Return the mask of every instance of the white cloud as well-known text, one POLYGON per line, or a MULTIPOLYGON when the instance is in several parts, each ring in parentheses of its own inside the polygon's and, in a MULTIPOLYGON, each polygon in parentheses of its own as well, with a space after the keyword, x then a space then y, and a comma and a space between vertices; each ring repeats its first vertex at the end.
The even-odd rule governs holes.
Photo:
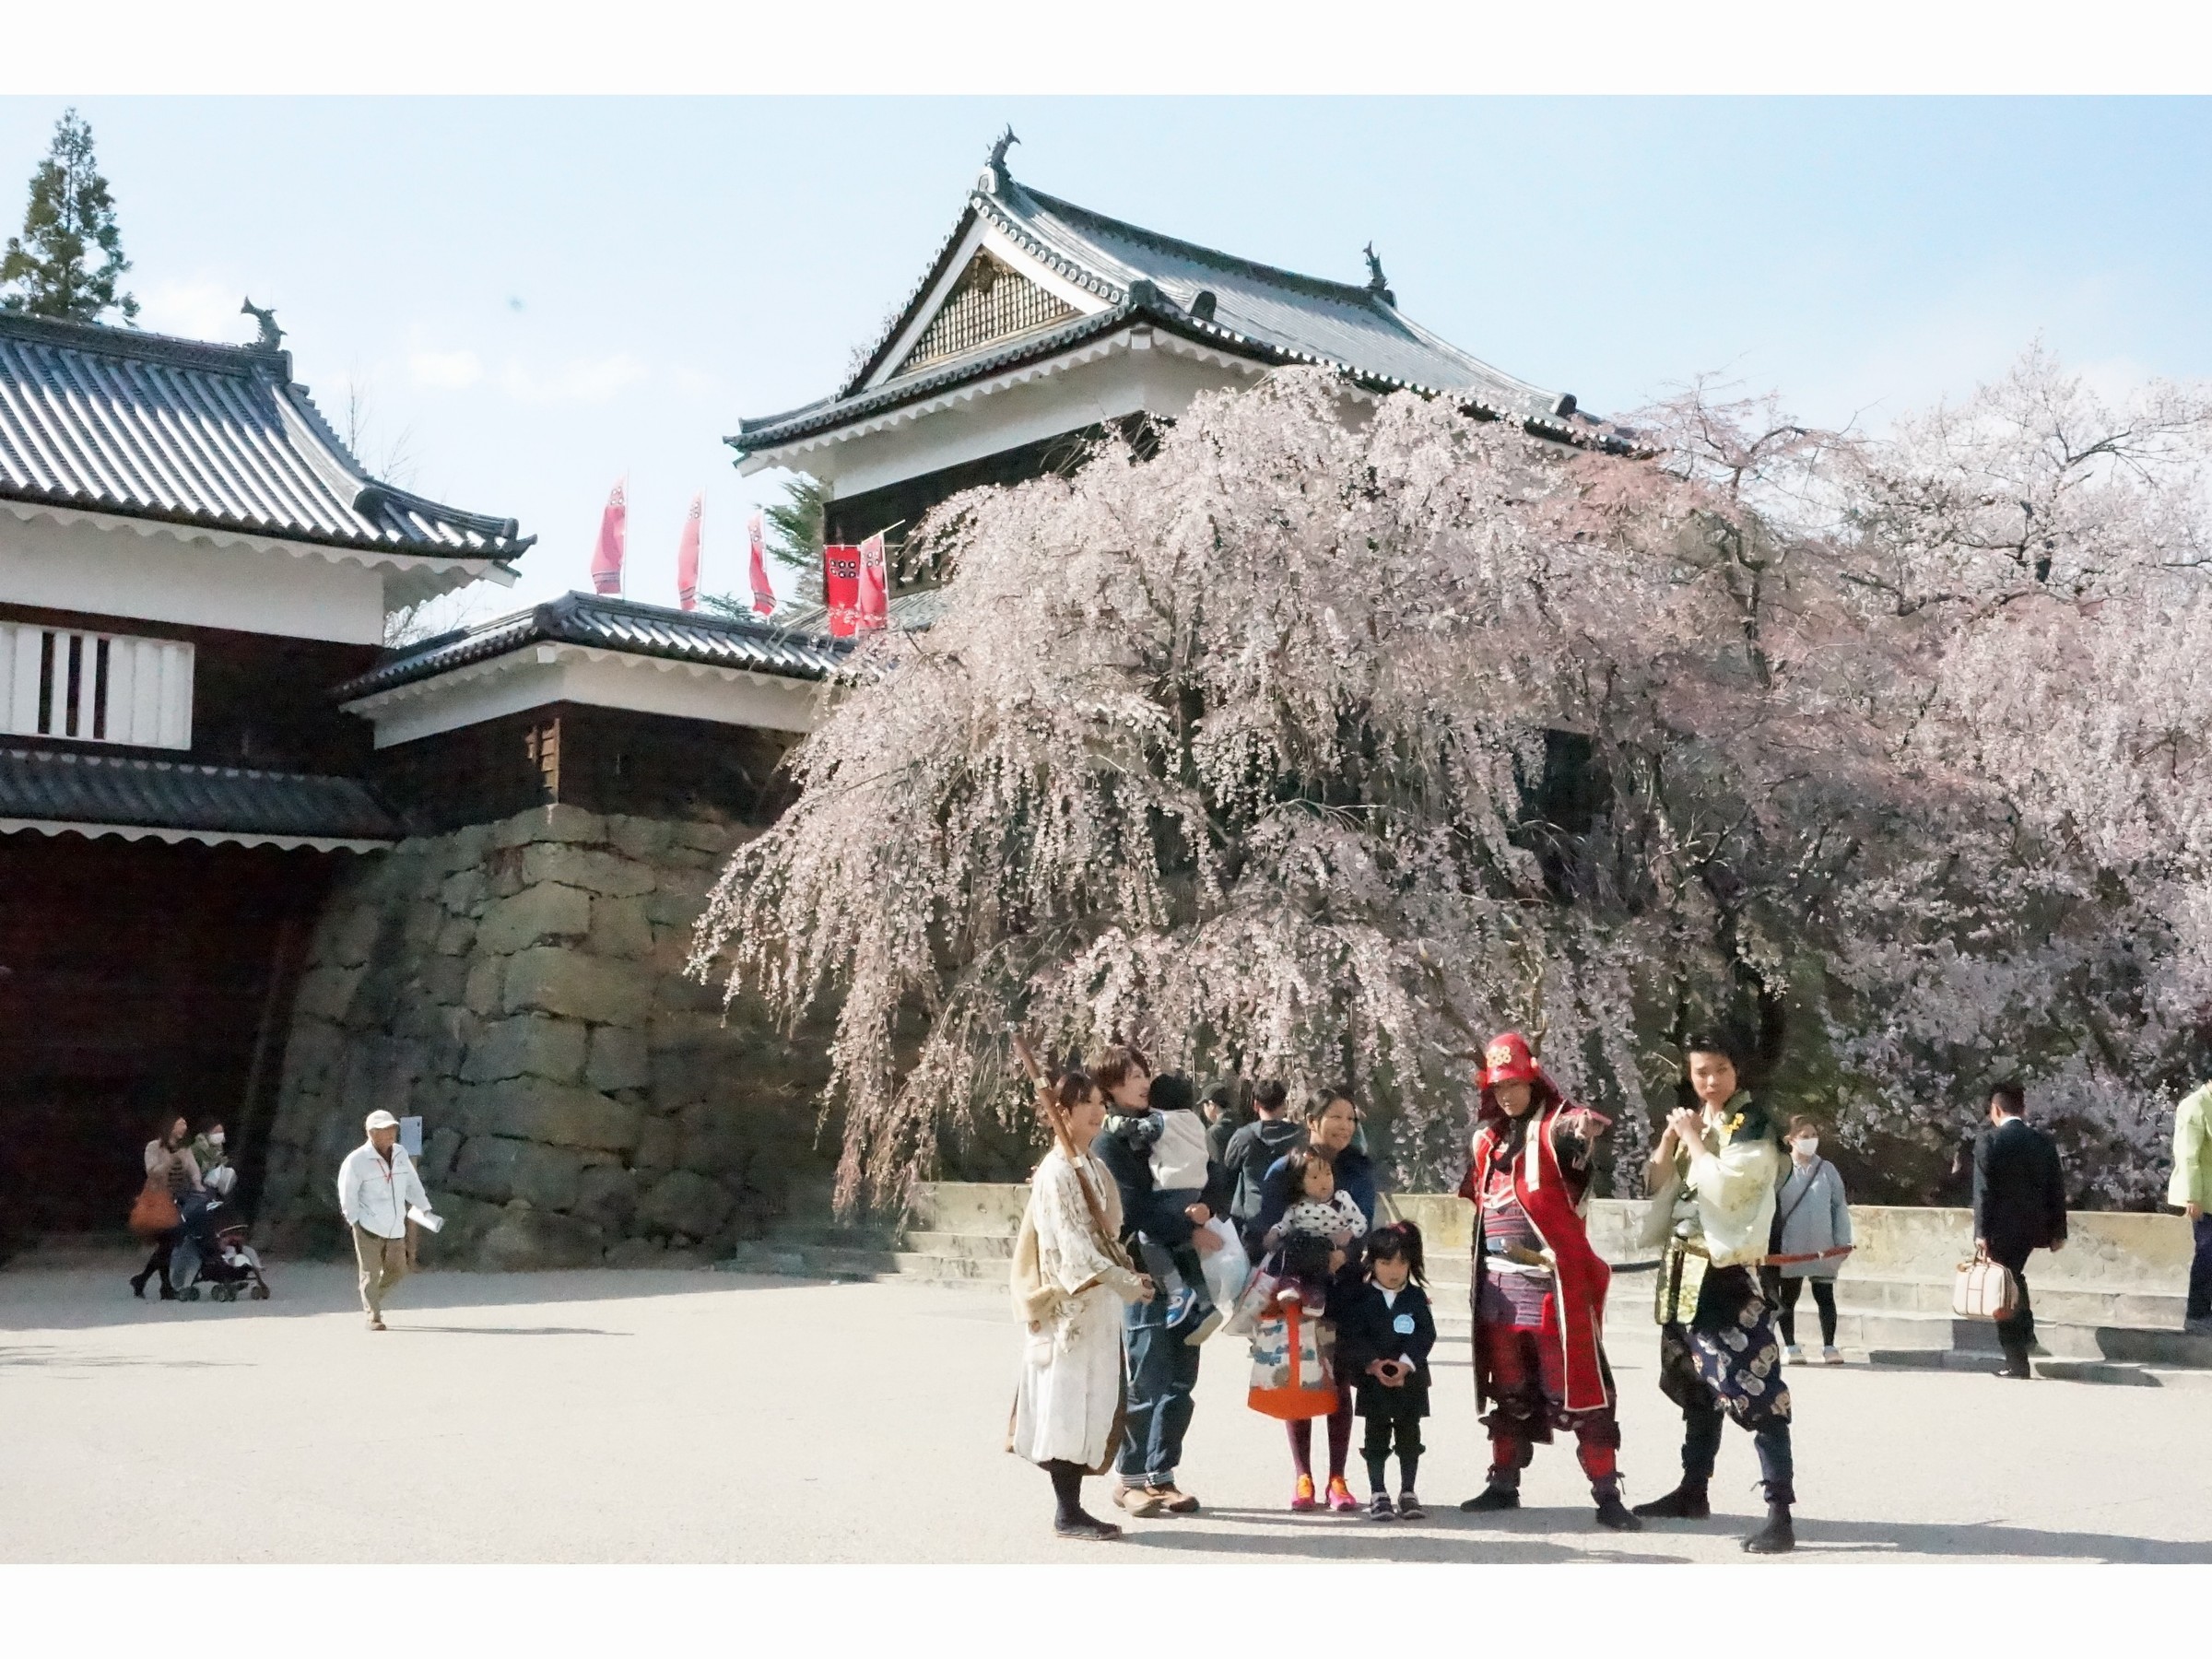
POLYGON ((543 372, 511 359, 500 378, 501 390, 517 401, 544 404, 582 404, 605 402, 650 377, 646 365, 632 354, 622 352, 597 359, 580 359, 543 372))
POLYGON ((241 295, 226 284, 206 278, 185 281, 165 279, 139 292, 138 325, 149 331, 195 339, 237 342, 255 338, 256 329, 241 310, 241 295))
POLYGON ((411 352, 408 359, 409 376, 415 385, 440 390, 467 390, 483 379, 483 367, 476 353, 466 350, 442 352, 418 349, 411 352))

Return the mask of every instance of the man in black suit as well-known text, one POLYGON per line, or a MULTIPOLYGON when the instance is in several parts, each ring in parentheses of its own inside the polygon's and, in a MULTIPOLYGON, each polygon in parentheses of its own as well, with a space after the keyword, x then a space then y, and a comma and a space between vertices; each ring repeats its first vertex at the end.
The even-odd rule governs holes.
POLYGON ((2020 1291, 2016 1317, 1997 1325, 2006 1358, 2005 1377, 2031 1378, 2029 1355, 2035 1330, 2024 1268, 2029 1253, 2040 1247, 2055 1252, 2066 1242, 2067 1224, 2063 1178, 2056 1148, 2048 1136, 2024 1122, 2024 1091, 2016 1084, 1997 1085, 1989 1102, 1989 1127, 1979 1135, 1974 1147, 1972 1207, 1977 1248, 2013 1272, 2020 1291))

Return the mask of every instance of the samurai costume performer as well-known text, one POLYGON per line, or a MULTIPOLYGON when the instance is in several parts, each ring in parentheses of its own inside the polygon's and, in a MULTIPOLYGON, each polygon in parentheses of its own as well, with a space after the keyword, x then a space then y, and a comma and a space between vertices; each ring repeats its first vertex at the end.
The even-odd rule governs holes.
POLYGON ((1550 1443, 1555 1430, 1571 1433, 1597 1505, 1597 1524, 1617 1530, 1637 1530, 1641 1524, 1620 1501, 1617 1453, 1620 1442, 1615 1383, 1602 1345, 1603 1314, 1611 1270, 1590 1244, 1583 1218, 1594 1153, 1610 1121, 1567 1100, 1533 1058, 1523 1036, 1507 1032, 1487 1045, 1478 1127, 1460 1194, 1476 1205, 1472 1279, 1476 1392, 1492 1448, 1486 1489, 1459 1507, 1476 1512, 1518 1508, 1521 1471, 1530 1465, 1536 1443, 1550 1443), (1495 1099, 1498 1084, 1528 1083, 1531 1105, 1520 1117, 1510 1116, 1495 1099))
POLYGON ((1770 1116, 1741 1090, 1720 1112, 1704 1111, 1706 1138, 1719 1149, 1677 1154, 1674 1170, 1653 1201, 1644 1236, 1646 1244, 1664 1244, 1654 1312, 1660 1329, 1660 1388, 1683 1412, 1682 1482, 1676 1490, 1634 1511, 1648 1517, 1702 1518, 1710 1514, 1708 1488, 1727 1418, 1752 1434, 1770 1515, 1766 1526, 1744 1542, 1755 1553, 1776 1553, 1794 1547, 1789 1510, 1794 1501, 1790 1393, 1783 1377, 1782 1343, 1759 1271, 1769 1251, 1783 1159, 1770 1116))

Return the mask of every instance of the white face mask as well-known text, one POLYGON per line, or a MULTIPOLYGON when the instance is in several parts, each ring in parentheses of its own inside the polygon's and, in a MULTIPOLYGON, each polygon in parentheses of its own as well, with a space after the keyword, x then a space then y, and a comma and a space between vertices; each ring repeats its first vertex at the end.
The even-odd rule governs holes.
POLYGON ((208 1139, 211 1146, 221 1147, 225 1143, 225 1134, 219 1130, 209 1134, 208 1139))
POLYGON ((1805 1136, 1793 1143, 1798 1157, 1808 1161, 1817 1155, 1820 1142, 1816 1136, 1805 1136))

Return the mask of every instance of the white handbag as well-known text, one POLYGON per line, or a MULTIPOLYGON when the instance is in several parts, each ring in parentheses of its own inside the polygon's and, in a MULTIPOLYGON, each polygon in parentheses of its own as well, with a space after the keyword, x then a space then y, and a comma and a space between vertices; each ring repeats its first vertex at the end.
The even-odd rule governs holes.
POLYGON ((2018 1284, 2011 1270, 1978 1251, 1974 1258, 1957 1265, 1951 1306, 1955 1317, 2002 1323, 2016 1316, 2019 1300, 2018 1284))

